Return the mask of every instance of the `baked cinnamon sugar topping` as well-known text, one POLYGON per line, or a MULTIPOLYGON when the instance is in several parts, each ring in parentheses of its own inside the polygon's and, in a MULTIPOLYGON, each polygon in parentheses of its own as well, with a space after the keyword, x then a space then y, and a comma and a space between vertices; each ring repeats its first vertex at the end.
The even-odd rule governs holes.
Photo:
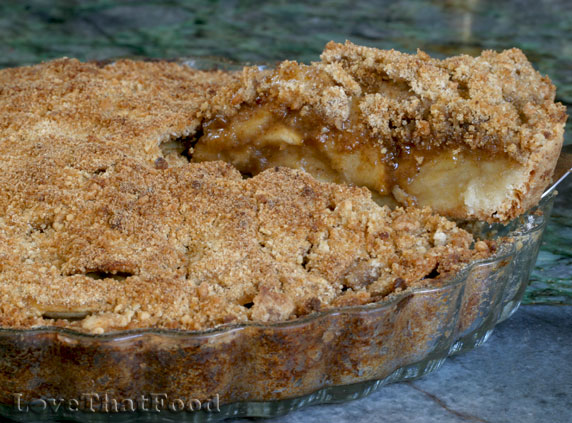
POLYGON ((201 72, 173 63, 120 61, 106 66, 63 59, 35 66, 0 70, 0 324, 5 327, 66 326, 93 333, 130 328, 156 327, 198 330, 238 322, 287 320, 332 307, 375 302, 412 287, 437 285, 471 261, 491 255, 495 245, 476 239, 447 219, 421 207, 389 208, 377 203, 397 201, 405 205, 430 205, 450 216, 505 219, 522 211, 550 178, 552 162, 562 141, 563 107, 553 102, 554 87, 532 69, 520 52, 485 53, 479 58, 460 57, 438 62, 421 53, 411 56, 348 45, 328 44, 321 62, 307 66, 285 61, 274 72, 248 68, 239 73, 201 72), (507 182, 496 197, 486 190, 487 173, 507 182), (436 183, 456 194, 439 203, 430 188, 436 183), (452 188, 447 183, 459 170, 462 164, 467 180, 452 188), (478 199, 486 193, 494 204, 481 206, 478 199))

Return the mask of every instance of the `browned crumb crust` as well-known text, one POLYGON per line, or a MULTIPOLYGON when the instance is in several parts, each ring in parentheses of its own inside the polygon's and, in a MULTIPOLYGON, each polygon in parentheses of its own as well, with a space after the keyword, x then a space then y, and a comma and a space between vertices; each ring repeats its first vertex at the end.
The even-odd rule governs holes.
MULTIPOLYGON (((501 52, 485 51, 478 57, 463 55, 443 60, 432 58, 420 51, 414 55, 394 51, 330 42, 321 56, 321 61, 308 65, 287 61, 282 63, 272 72, 247 69, 232 96, 232 101, 221 102, 235 106, 222 108, 223 115, 231 116, 237 112, 239 105, 266 102, 282 104, 302 114, 318 113, 331 128, 345 129, 349 124, 356 125, 355 114, 359 115, 358 128, 354 133, 366 133, 383 150, 393 154, 416 149, 429 150, 464 147, 470 150, 483 150, 494 154, 503 154, 520 164, 523 182, 506 190, 506 197, 493 216, 476 209, 465 217, 484 220, 505 221, 515 217, 537 203, 550 181, 563 141, 564 124, 566 119, 565 108, 561 103, 555 103, 555 88, 548 77, 538 74, 520 50, 512 49, 501 52)), ((348 138, 343 150, 358 148, 355 138, 348 138)))
POLYGON ((141 327, 203 329, 230 322, 284 320, 334 305, 365 303, 382 298, 390 292, 425 283, 421 279, 434 270, 446 275, 479 253, 468 249, 473 238, 448 221, 430 214, 427 210, 390 211, 374 204, 365 189, 318 183, 307 174, 284 169, 268 171, 246 181, 229 165, 219 162, 171 166, 164 157, 159 143, 194 132, 215 94, 221 94, 235 76, 221 73, 207 74, 174 64, 122 62, 102 67, 68 59, 28 68, 10 69, 0 72, 2 90, 0 200, 0 320, 2 326, 60 325, 96 333, 108 330, 141 327), (78 321, 49 318, 68 315, 78 321))
POLYGON ((238 79, 236 75, 222 72, 202 72, 174 63, 120 61, 101 67, 93 63, 82 63, 74 59, 62 59, 35 66, 0 70, 0 135, 2 139, 2 156, 44 157, 42 149, 60 150, 66 160, 59 164, 87 172, 110 166, 116 160, 127 155, 149 163, 161 156, 160 143, 193 134, 212 109, 217 107, 215 95, 238 79))
MULTIPOLYGON (((24 196, 12 200, 2 221, 0 291, 0 321, 4 326, 65 325, 97 333, 105 330, 141 327, 203 329, 230 322, 284 320, 333 306, 373 302, 408 287, 439 284, 440 277, 456 271, 463 263, 489 254, 489 246, 481 241, 475 250, 469 249, 473 237, 447 220, 420 209, 390 211, 373 203, 368 190, 318 182, 306 173, 279 167, 245 180, 228 164, 213 162, 155 170, 131 158, 123 158, 104 172, 76 175, 55 161, 49 178, 26 185, 24 196), (87 317, 77 322, 47 320, 58 312, 71 311, 87 313, 87 317)), ((2 186, 21 169, 11 169, 2 174, 2 186)))
MULTIPOLYGON (((334 124, 343 124, 344 106, 339 101, 353 92, 363 92, 363 104, 375 106, 377 94, 368 94, 368 73, 381 80, 387 75, 410 84, 419 107, 430 103, 429 135, 425 136, 416 126, 426 127, 414 111, 407 125, 390 129, 396 141, 433 142, 443 121, 443 136, 462 122, 448 92, 463 97, 451 79, 442 88, 433 84, 440 79, 425 77, 432 68, 450 75, 444 68, 464 69, 454 61, 473 61, 502 75, 520 62, 522 84, 535 84, 535 90, 516 84, 496 99, 500 107, 482 112, 491 119, 479 123, 473 138, 461 138, 470 145, 499 145, 517 159, 533 160, 535 154, 547 154, 540 140, 558 139, 564 111, 552 102, 553 89, 547 80, 540 78, 516 51, 496 55, 486 52, 481 58, 456 58, 440 63, 423 55, 409 56, 349 46, 329 45, 320 64, 311 67, 336 82, 320 85, 320 77, 303 85, 278 80, 273 87, 257 79, 267 74, 250 69, 241 74, 199 72, 173 63, 118 62, 104 67, 66 59, 31 67, 0 70, 0 325, 29 328, 34 325, 56 324, 96 333, 113 329, 151 327, 204 329, 225 323, 285 320, 334 306, 375 302, 401 289, 438 283, 465 263, 490 254, 490 245, 479 241, 471 250, 472 237, 447 220, 426 210, 389 210, 373 203, 368 190, 318 182, 302 171, 270 169, 250 179, 242 179, 236 169, 219 162, 189 164, 182 155, 175 164, 161 148, 171 138, 191 137, 203 121, 218 113, 232 113, 242 103, 256 98, 258 90, 273 92, 286 102, 299 99, 290 107, 313 106, 334 124), (518 127, 509 126, 501 133, 501 108, 511 115, 524 113, 518 127), (395 65, 386 65, 380 78, 367 69, 386 54, 395 65), (78 321, 48 319, 73 310, 78 321), (363 55, 362 64, 353 70, 348 55, 363 55), (412 62, 430 70, 412 75, 412 62)), ((490 81, 481 85, 467 77, 467 90, 489 90, 490 81)), ((373 130, 382 131, 383 125, 374 122, 377 108, 371 110, 373 130)), ((287 62, 279 67, 279 73, 300 66, 287 62)), ((472 73, 478 82, 488 71, 472 73)), ((470 113, 480 113, 476 104, 470 113)), ((439 137, 449 143, 454 137, 439 137)))

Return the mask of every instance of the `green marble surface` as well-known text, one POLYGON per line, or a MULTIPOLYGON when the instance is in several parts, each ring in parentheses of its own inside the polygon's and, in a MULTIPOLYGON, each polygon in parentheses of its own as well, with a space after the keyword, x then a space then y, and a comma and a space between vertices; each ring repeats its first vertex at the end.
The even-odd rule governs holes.
MULTIPOLYGON (((536 68, 551 78, 558 87, 557 98, 570 108, 572 104, 572 0, 466 0, 430 1, 408 0, 396 2, 356 0, 352 1, 326 0, 310 2, 292 1, 155 1, 3 0, 0 4, 0 67, 24 65, 63 56, 76 57, 85 60, 131 57, 169 58, 207 56, 224 57, 237 62, 273 62, 287 58, 307 62, 315 60, 328 40, 343 41, 347 39, 360 44, 412 52, 419 48, 437 57, 462 53, 476 55, 483 49, 499 50, 516 46, 523 49, 536 68)), ((560 191, 525 301, 529 303, 549 303, 572 304, 572 182, 570 177, 560 191)), ((569 122, 566 137, 566 144, 572 143, 572 126, 569 122)))

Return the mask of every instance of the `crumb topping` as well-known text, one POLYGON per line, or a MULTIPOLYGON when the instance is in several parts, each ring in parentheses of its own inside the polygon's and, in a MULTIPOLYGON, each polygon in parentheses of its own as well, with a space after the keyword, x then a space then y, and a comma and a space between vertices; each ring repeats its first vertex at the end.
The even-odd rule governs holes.
POLYGON ((305 172, 282 168, 271 169, 244 180, 235 168, 219 161, 161 169, 144 166, 132 159, 123 159, 102 175, 71 177, 65 172, 53 177, 50 184, 30 185, 24 202, 13 202, 2 220, 0 290, 0 321, 7 326, 61 325, 97 333, 114 329, 149 327, 203 329, 231 322, 286 320, 328 307, 373 302, 410 287, 436 284, 471 260, 490 254, 488 243, 484 251, 470 248, 473 237, 445 218, 434 215, 427 209, 390 210, 373 202, 367 189, 319 182, 305 172), (72 312, 78 320, 56 318, 72 312))
POLYGON ((234 166, 221 162, 190 163, 201 125, 219 115, 232 116, 246 103, 255 103, 262 93, 301 113, 318 113, 334 127, 343 129, 359 109, 367 118, 361 122, 385 143, 389 136, 397 143, 437 145, 462 142, 470 148, 495 146, 520 161, 539 161, 548 140, 561 138, 562 106, 553 103, 554 90, 548 79, 537 76, 520 52, 484 53, 480 58, 458 57, 439 62, 421 53, 413 56, 329 43, 319 63, 307 66, 285 61, 275 72, 246 69, 240 73, 200 72, 175 63, 119 61, 105 66, 65 59, 30 67, 0 70, 0 325, 9 327, 66 326, 96 334, 119 329, 153 327, 198 330, 236 322, 287 320, 331 307, 374 302, 413 287, 436 285, 471 261, 492 254, 495 244, 475 240, 452 222, 424 208, 387 208, 375 204, 368 189, 318 181, 305 171, 274 167, 245 179, 234 166))

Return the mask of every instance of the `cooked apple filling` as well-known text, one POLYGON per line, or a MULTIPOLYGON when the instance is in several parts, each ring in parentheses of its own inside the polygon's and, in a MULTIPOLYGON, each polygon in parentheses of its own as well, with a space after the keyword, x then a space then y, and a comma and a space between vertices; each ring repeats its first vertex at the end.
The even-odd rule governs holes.
POLYGON ((387 170, 392 166, 393 153, 379 149, 377 145, 372 144, 365 131, 356 124, 349 124, 342 130, 322 124, 320 117, 315 114, 302 115, 298 113, 291 112, 285 107, 268 104, 262 106, 246 107, 230 119, 221 116, 206 124, 203 129, 204 133, 194 148, 193 161, 221 160, 231 163, 243 173, 254 175, 270 167, 283 166, 305 170, 321 180, 339 183, 350 183, 360 186, 365 186, 382 195, 390 195, 391 179, 392 174, 387 170))
POLYGON ((315 113, 294 112, 283 106, 270 104, 246 106, 230 118, 220 116, 203 125, 204 133, 194 147, 192 160, 197 162, 219 160, 231 163, 245 175, 255 175, 266 169, 281 166, 305 170, 323 181, 364 186, 370 189, 379 204, 392 204, 396 201, 405 205, 432 206, 436 211, 456 217, 463 217, 480 209, 491 208, 486 202, 501 203, 508 187, 522 183, 516 162, 503 153, 491 154, 487 151, 458 147, 417 148, 392 144, 372 135, 361 123, 360 111, 353 106, 347 122, 339 129, 326 123, 315 113))
POLYGON ((399 204, 429 205, 436 211, 459 218, 476 213, 480 210, 493 210, 496 205, 504 202, 507 191, 522 184, 524 176, 518 163, 503 154, 493 155, 485 151, 472 151, 466 148, 461 148, 454 150, 444 150, 402 155, 397 160, 395 183, 391 190, 399 204))

